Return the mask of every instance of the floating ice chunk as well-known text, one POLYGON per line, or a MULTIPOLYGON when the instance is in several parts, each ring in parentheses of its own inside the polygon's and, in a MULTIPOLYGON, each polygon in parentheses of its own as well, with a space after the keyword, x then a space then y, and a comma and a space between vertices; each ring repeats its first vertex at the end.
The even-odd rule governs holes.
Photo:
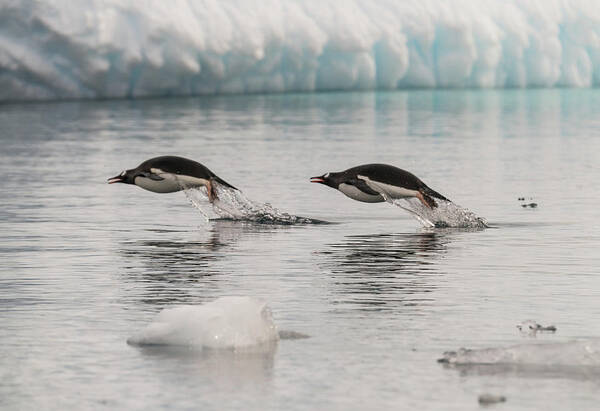
POLYGON ((279 337, 277 328, 273 321, 271 312, 265 302, 249 297, 223 297, 203 305, 186 305, 163 309, 147 327, 127 340, 128 344, 141 345, 153 345, 186 346, 195 348, 234 349, 243 348, 277 341, 279 337))
POLYGON ((468 349, 462 348, 457 351, 446 351, 437 362, 460 365, 492 364, 542 365, 547 366, 600 366, 600 339, 588 339, 560 343, 526 344, 505 347, 478 349, 468 349))
POLYGON ((543 326, 540 324, 533 320, 525 320, 520 323, 516 326, 521 333, 535 336, 537 332, 549 332, 553 333, 557 331, 555 325, 543 326))

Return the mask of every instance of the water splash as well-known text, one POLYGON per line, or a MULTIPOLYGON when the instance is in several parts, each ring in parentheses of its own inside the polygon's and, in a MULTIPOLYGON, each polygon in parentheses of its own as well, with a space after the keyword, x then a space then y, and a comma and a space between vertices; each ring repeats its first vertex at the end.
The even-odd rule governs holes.
POLYGON ((487 221, 469 210, 458 205, 450 201, 436 199, 437 207, 432 209, 425 206, 416 198, 400 199, 392 199, 384 197, 388 202, 401 208, 407 211, 412 215, 425 227, 448 228, 470 228, 481 229, 489 227, 487 221))
POLYGON ((184 192, 189 201, 200 211, 207 221, 218 219, 222 219, 246 221, 264 224, 292 225, 297 224, 322 224, 327 223, 324 221, 298 216, 286 213, 279 210, 268 203, 261 203, 249 200, 242 192, 214 183, 218 199, 209 204, 205 187, 184 188, 184 192))

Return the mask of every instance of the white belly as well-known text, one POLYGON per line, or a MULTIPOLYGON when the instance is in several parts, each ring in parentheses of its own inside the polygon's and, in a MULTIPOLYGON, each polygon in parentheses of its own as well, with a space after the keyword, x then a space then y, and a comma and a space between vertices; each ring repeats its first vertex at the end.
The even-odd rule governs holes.
POLYGON ((153 172, 164 179, 159 181, 144 177, 136 177, 134 183, 140 187, 149 191, 160 193, 169 193, 183 190, 189 188, 207 185, 208 181, 204 179, 189 176, 172 174, 171 173, 155 172, 160 170, 152 169, 153 172))
POLYGON ((366 183, 371 189, 391 198, 392 199, 398 199, 416 197, 418 192, 417 190, 412 190, 383 183, 371 180, 367 177, 358 175, 357 177, 365 181, 366 183))
POLYGON ((347 184, 343 183, 339 185, 338 190, 340 191, 348 197, 358 201, 370 203, 385 202, 384 198, 380 194, 375 195, 371 195, 363 192, 354 186, 347 184))

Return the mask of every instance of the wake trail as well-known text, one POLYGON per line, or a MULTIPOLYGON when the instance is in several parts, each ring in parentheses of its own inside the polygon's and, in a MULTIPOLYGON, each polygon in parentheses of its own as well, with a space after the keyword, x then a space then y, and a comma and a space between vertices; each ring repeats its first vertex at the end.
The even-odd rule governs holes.
POLYGON ((420 222, 424 227, 433 228, 468 228, 481 229, 490 227, 485 219, 476 215, 475 213, 450 201, 435 199, 438 206, 432 209, 425 206, 416 198, 402 199, 393 199, 384 194, 386 201, 408 212, 420 222))

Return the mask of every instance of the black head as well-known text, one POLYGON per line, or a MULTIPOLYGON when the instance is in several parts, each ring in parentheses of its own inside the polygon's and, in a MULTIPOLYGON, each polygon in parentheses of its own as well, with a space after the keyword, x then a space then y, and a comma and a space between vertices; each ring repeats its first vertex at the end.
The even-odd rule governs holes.
POLYGON ((313 183, 320 183, 331 187, 337 189, 340 183, 338 178, 341 173, 337 173, 329 172, 321 176, 313 177, 309 180, 313 183))
POLYGON ((108 179, 108 183, 110 184, 117 183, 134 184, 134 181, 138 170, 136 169, 131 169, 129 170, 125 170, 123 171, 118 175, 114 177, 108 179))

